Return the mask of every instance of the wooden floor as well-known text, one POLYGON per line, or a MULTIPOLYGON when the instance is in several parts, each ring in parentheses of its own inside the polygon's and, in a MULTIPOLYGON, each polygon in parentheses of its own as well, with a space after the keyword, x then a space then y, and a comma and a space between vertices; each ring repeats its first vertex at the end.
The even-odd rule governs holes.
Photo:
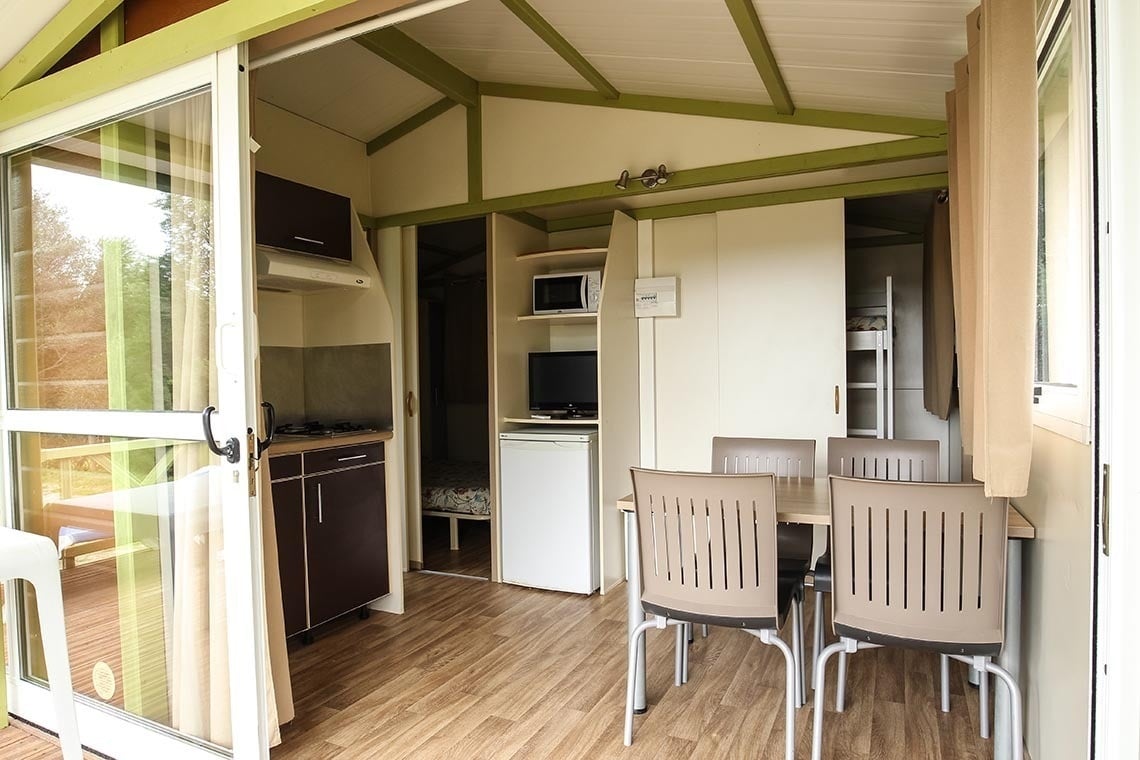
POLYGON ((456 552, 450 549, 448 519, 426 516, 423 519, 423 561, 425 570, 451 573, 489 579, 491 560, 490 521, 458 520, 460 547, 456 552))
MULTIPOLYGON (((690 682, 681 688, 672 686, 672 632, 650 631, 648 713, 636 719, 634 746, 622 747, 621 728, 625 683, 625 589, 589 598, 415 572, 405 577, 409 612, 402 617, 375 613, 365 622, 352 617, 325 626, 312 646, 293 650, 291 660, 298 718, 283 730, 284 743, 272 752, 273 760, 375 758, 783 758, 783 660, 774 649, 741 632, 718 629, 692 645, 690 682)), ((951 713, 938 712, 936 656, 878 649, 854 655, 849 669, 848 710, 840 715, 831 706, 825 719, 826 757, 845 760, 988 760, 992 745, 977 738, 978 693, 965 683, 965 668, 954 662, 951 713)), ((0 732, 0 757, 45 757, 47 744, 16 729, 0 732)), ((811 706, 797 712, 797 758, 810 757, 811 706)))

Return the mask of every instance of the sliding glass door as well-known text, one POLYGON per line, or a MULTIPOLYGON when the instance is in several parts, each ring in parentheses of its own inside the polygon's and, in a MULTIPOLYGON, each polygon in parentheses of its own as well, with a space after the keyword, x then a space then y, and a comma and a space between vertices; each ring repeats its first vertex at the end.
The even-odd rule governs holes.
MULTIPOLYGON (((251 483, 250 430, 256 428, 252 365, 254 353, 249 210, 248 107, 243 52, 236 48, 1 133, 4 313, 3 390, 0 426, 6 525, 51 538, 59 550, 69 651, 83 744, 117 758, 267 756, 267 705, 258 499, 251 483)), ((48 697, 35 594, 26 584, 7 584, 9 676, 16 684, 11 711, 48 728, 56 721, 48 697)))

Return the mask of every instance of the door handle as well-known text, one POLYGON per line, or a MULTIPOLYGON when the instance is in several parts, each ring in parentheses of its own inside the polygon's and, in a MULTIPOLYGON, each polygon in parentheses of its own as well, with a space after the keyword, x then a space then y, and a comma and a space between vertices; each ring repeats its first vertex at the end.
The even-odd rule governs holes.
POLYGON ((256 446, 256 459, 260 459, 263 452, 269 449, 272 444, 275 433, 275 407, 269 402, 264 401, 260 404, 263 413, 266 433, 266 439, 257 439, 256 446))
POLYGON ((408 391, 406 399, 406 408, 408 417, 414 417, 416 412, 415 397, 414 391, 408 391))
POLYGON ((216 443, 212 429, 211 416, 217 409, 213 406, 208 406, 202 412, 202 422, 206 445, 216 455, 224 457, 229 464, 236 464, 240 459, 240 443, 238 438, 232 437, 227 440, 224 446, 220 446, 216 443))
POLYGON ((837 415, 840 413, 840 388, 837 384, 834 389, 834 410, 837 415))

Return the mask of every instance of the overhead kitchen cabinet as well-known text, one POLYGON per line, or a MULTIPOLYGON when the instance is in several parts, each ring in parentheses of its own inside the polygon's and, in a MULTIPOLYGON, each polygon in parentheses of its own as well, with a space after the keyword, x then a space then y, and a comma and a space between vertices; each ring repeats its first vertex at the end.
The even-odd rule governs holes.
POLYGON ((351 226, 352 210, 349 198, 277 177, 259 171, 256 175, 255 208, 257 244, 285 250, 316 255, 351 262, 352 258, 351 226))

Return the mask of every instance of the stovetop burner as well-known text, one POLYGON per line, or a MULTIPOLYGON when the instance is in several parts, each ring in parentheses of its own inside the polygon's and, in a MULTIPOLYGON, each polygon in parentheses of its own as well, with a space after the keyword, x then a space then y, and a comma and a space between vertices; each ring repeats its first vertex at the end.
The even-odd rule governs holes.
POLYGON ((375 431, 375 429, 362 423, 350 421, 338 421, 327 425, 319 421, 308 421, 301 423, 291 423, 278 426, 275 430, 276 435, 312 437, 322 437, 353 434, 358 433, 375 431))

